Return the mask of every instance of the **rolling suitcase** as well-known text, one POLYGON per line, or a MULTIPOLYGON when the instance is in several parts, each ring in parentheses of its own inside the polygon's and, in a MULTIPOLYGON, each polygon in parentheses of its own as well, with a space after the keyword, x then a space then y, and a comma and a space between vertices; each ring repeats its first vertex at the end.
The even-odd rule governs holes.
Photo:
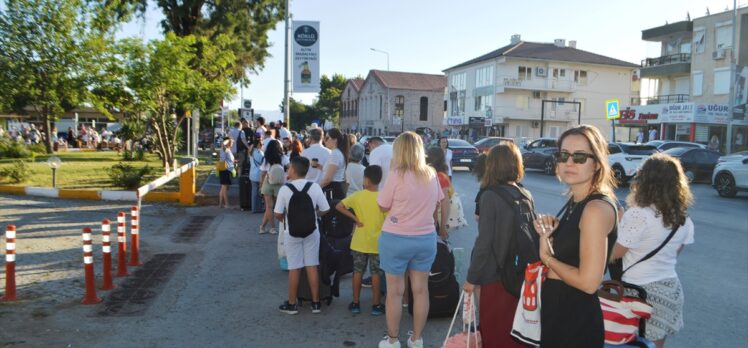
POLYGON ((240 210, 247 211, 251 209, 251 192, 252 186, 248 176, 244 175, 239 177, 239 192, 240 210))

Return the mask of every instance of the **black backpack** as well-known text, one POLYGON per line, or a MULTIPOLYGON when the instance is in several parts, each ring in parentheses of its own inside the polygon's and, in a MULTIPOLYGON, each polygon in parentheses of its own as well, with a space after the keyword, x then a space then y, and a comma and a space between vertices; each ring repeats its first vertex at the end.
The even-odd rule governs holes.
POLYGON ((304 238, 312 234, 316 229, 317 216, 316 215, 316 208, 311 198, 307 192, 312 185, 312 182, 307 182, 301 191, 298 191, 292 183, 285 184, 293 193, 291 197, 287 208, 286 221, 289 233, 293 237, 300 238, 304 238))
POLYGON ((521 187, 518 191, 515 187, 507 185, 498 185, 488 188, 493 192, 497 194, 508 204, 513 208, 515 215, 512 226, 514 231, 509 244, 509 251, 504 262, 504 266, 500 271, 501 280, 504 287, 507 291, 519 299, 521 289, 524 279, 526 265, 539 261, 539 237, 534 228, 533 223, 535 219, 534 206, 533 202, 529 194, 521 187))
MULTIPOLYGON (((355 221, 339 212, 335 208, 341 200, 335 199, 328 200, 331 210, 321 218, 321 232, 325 234, 326 237, 336 239, 345 238, 353 234, 355 227, 355 221)), ((349 211, 354 212, 349 207, 349 211)))

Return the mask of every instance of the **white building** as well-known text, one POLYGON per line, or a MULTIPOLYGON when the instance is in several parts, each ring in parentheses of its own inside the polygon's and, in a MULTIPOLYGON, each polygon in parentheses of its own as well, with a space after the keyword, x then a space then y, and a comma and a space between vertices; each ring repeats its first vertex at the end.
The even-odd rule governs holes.
POLYGON ((359 124, 358 106, 359 102, 359 94, 365 80, 358 78, 355 79, 349 79, 344 89, 341 94, 339 125, 340 129, 348 133, 354 133, 360 131, 361 126, 359 124))
POLYGON ((618 98, 625 107, 633 96, 638 95, 638 83, 635 71, 638 65, 577 49, 575 41, 570 41, 567 47, 565 40, 557 40, 553 43, 538 43, 521 41, 519 35, 513 35, 510 44, 494 51, 444 70, 449 82, 447 100, 448 125, 470 130, 471 136, 492 135, 518 138, 547 136, 556 137, 564 130, 581 123, 595 125, 608 137, 611 133, 611 123, 605 119, 605 100, 618 98))

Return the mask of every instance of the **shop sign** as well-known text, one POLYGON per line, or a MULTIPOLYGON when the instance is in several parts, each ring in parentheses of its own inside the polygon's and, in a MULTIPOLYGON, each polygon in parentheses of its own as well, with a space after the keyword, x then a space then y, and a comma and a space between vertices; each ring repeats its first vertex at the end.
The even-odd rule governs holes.
POLYGON ((458 126, 463 124, 463 118, 461 117, 448 117, 447 120, 447 124, 451 126, 458 126))
POLYGON ((729 123, 731 116, 729 112, 730 109, 729 106, 721 104, 696 104, 696 109, 694 119, 695 122, 700 123, 727 124, 729 123))
POLYGON ((667 104, 636 106, 628 107, 620 111, 621 116, 617 123, 624 125, 628 124, 633 125, 668 123, 690 123, 713 124, 729 124, 731 117, 729 106, 722 104, 680 103, 673 103, 667 104))
POLYGON ((469 117, 469 126, 472 127, 484 127, 485 124, 484 117, 469 117))
POLYGON ((687 122, 692 122, 693 116, 693 110, 694 106, 693 103, 675 103, 673 104, 666 104, 662 105, 662 109, 661 113, 664 119, 666 119, 670 122, 674 123, 687 122))
POLYGON ((657 121, 659 114, 655 112, 647 112, 643 110, 638 110, 634 108, 627 107, 626 109, 620 111, 620 117, 618 120, 618 124, 642 124, 653 123, 653 121, 657 121))

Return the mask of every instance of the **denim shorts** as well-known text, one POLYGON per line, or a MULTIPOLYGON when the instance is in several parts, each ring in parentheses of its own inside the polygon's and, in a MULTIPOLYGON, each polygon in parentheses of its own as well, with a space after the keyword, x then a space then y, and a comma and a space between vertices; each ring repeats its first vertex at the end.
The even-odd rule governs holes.
POLYGON ((430 271, 436 255, 436 232, 426 234, 410 236, 395 234, 383 231, 380 236, 379 241, 379 247, 380 267, 384 272, 395 275, 403 275, 406 270, 413 270, 419 272, 426 272, 430 271))

